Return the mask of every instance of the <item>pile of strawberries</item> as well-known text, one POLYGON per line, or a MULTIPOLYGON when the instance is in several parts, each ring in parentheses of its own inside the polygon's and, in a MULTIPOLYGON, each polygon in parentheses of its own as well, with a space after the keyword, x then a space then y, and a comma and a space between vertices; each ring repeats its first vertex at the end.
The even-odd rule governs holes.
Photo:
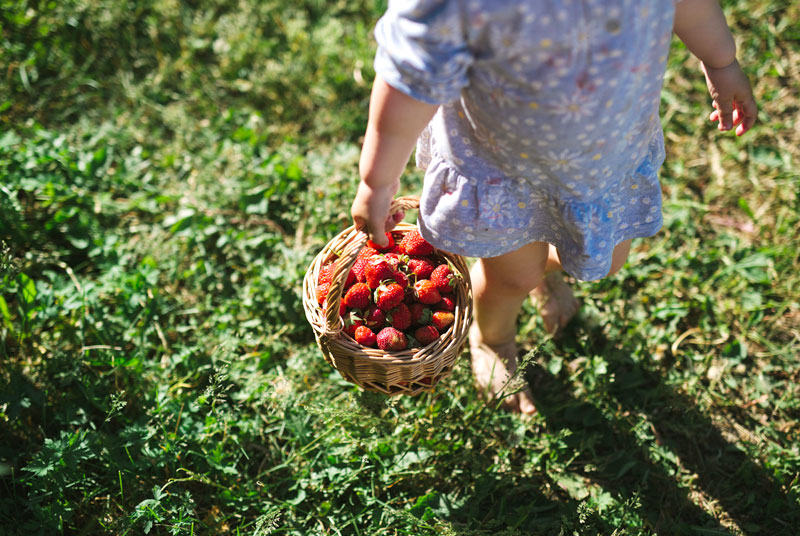
MULTIPOLYGON (((371 241, 361 250, 346 280, 339 312, 344 321, 344 331, 357 342, 366 347, 376 347, 389 352, 427 345, 438 339, 454 321, 455 299, 453 291, 461 281, 459 275, 453 272, 447 262, 436 256, 434 247, 422 238, 418 231, 414 230, 402 234, 386 233, 389 244, 381 248, 371 241)), ((316 296, 318 303, 325 308, 333 270, 332 261, 321 268, 317 281, 316 296)))

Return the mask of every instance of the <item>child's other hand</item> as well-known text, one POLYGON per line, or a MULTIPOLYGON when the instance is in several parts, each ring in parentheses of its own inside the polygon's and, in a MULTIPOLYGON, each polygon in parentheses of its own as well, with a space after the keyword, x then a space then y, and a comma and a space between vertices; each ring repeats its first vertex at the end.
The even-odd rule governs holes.
POLYGON ((359 185, 357 192, 351 207, 351 213, 355 227, 366 232, 371 240, 380 246, 385 246, 389 242, 384 234, 395 227, 396 223, 404 219, 404 212, 395 213, 393 217, 389 212, 391 202, 400 185, 398 184, 384 187, 372 188, 368 186, 362 181, 359 185))
POLYGON ((730 65, 720 68, 714 68, 701 64, 705 75, 709 92, 713 100, 714 111, 710 114, 709 119, 718 122, 718 129, 725 132, 736 126, 736 133, 739 137, 749 130, 754 125, 757 114, 757 108, 748 79, 742 70, 738 62, 734 60, 730 65))

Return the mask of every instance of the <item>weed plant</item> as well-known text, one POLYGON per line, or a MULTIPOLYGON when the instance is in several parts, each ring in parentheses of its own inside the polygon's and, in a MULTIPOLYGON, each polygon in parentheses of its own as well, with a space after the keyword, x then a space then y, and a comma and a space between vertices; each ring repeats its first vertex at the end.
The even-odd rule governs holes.
MULTIPOLYGON (((799 176, 800 10, 792 1, 723 2, 760 105, 759 126, 742 139, 720 134, 707 122, 708 100, 697 62, 675 41, 661 106, 669 153, 663 172, 665 228, 653 239, 637 241, 627 266, 612 279, 576 285, 584 309, 560 339, 549 340, 530 305, 519 325, 528 366, 525 379, 531 384, 539 413, 527 421, 486 404, 473 386, 466 356, 433 394, 397 399, 360 391, 340 378, 322 358, 301 308, 301 280, 315 253, 347 224, 367 108, 374 50, 371 31, 386 2, 301 0, 231 1, 0 0, 0 472, 0 535, 401 535, 795 535, 800 525, 800 393, 799 176)), ((420 173, 410 168, 403 193, 419 192, 420 173)))

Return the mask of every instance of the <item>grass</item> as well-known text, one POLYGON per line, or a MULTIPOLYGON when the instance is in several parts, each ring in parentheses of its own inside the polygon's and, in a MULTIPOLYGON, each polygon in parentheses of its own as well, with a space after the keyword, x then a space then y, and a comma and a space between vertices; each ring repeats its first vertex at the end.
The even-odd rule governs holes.
MULTIPOLYGON (((579 534, 795 534, 800 522, 799 380, 800 290, 798 271, 800 137, 795 125, 800 91, 800 10, 792 2, 723 2, 760 106, 759 126, 742 139, 717 133, 706 120, 708 101, 696 61, 675 42, 661 106, 669 154, 663 172, 665 226, 655 238, 637 241, 626 268, 610 279, 575 286, 585 306, 562 338, 548 341, 530 305, 519 327, 538 412, 529 422, 484 405, 474 387, 465 359, 434 394, 397 399, 359 392, 322 361, 302 312, 301 279, 314 254, 348 222, 371 77, 371 29, 383 6, 364 1, 146 2, 5 0, 0 5, 0 48, 4 66, 0 100, 0 534, 250 534, 441 534, 448 535, 579 534)), ((421 175, 411 169, 403 191, 418 192, 421 175)))

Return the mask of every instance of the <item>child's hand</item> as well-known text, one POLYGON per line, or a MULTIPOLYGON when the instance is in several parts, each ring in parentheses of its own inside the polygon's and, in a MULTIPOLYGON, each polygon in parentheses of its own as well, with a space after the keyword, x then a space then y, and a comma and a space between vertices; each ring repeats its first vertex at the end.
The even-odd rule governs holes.
POLYGON ((379 246, 384 246, 388 244, 385 233, 395 227, 396 223, 404 219, 404 213, 400 212, 390 215, 389 210, 391 202, 399 187, 399 183, 385 187, 371 188, 362 181, 359 185, 355 198, 351 207, 351 213, 355 226, 368 234, 369 238, 379 246))
POLYGON ((725 132, 738 125, 735 132, 739 137, 749 130, 754 124, 757 114, 757 107, 754 99, 749 81, 739 65, 738 61, 734 60, 730 65, 720 68, 712 68, 702 64, 710 94, 713 100, 714 111, 709 116, 710 121, 718 121, 718 129, 725 132))

